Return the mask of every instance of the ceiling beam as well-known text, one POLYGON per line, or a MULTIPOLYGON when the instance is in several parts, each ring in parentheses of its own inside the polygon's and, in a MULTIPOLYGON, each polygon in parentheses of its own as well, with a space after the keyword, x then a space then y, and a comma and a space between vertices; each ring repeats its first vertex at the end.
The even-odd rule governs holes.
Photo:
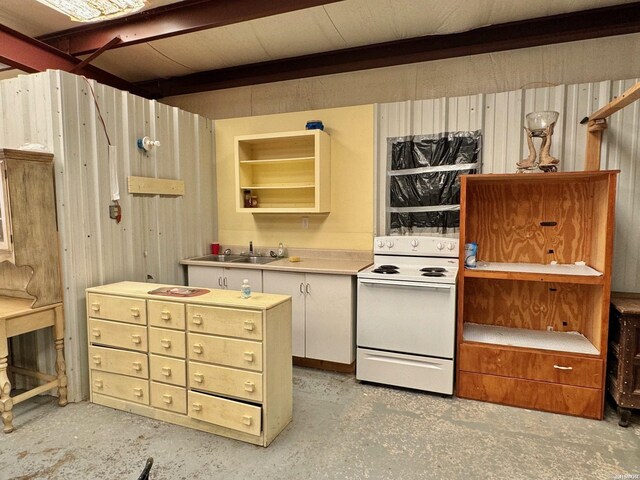
POLYGON ((288 80, 443 59, 610 36, 640 32, 640 2, 629 4, 602 8, 494 25, 460 33, 428 36, 321 53, 253 64, 208 71, 167 79, 160 79, 135 83, 151 92, 155 98, 288 80))
POLYGON ((57 69, 82 75, 118 89, 125 90, 137 95, 149 98, 149 94, 144 89, 96 67, 89 65, 85 65, 79 71, 74 71, 77 66, 82 63, 79 59, 58 50, 50 46, 0 24, 0 62, 28 73, 42 72, 48 69, 57 69))
POLYGON ((148 10, 118 19, 71 29, 37 37, 42 41, 72 55, 80 55, 90 53, 98 49, 114 37, 120 37, 121 41, 115 48, 119 48, 173 36, 232 24, 337 2, 337 0, 186 0, 180 2, 148 10))

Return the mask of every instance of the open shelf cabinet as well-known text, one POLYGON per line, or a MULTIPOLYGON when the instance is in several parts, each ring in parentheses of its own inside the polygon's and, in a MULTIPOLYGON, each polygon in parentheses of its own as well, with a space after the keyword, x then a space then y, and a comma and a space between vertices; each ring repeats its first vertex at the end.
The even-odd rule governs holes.
POLYGON ((461 397, 593 418, 602 418, 613 239, 616 171, 539 174, 469 175, 461 177, 460 263, 458 310, 457 394, 461 397), (477 268, 464 268, 464 243, 478 243, 477 268))
POLYGON ((236 187, 236 210, 240 212, 263 213, 328 213, 330 209, 330 136, 322 130, 305 130, 301 131, 254 135, 235 136, 236 187), (244 198, 247 191, 257 199, 257 206, 249 207, 245 206, 244 198))

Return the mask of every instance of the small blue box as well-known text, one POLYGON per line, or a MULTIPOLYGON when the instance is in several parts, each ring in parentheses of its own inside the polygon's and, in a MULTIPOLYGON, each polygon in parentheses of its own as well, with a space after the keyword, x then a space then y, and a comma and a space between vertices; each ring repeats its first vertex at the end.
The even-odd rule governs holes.
POLYGON ((315 129, 324 130, 324 127, 322 121, 318 120, 311 120, 306 123, 306 129, 309 130, 315 129))

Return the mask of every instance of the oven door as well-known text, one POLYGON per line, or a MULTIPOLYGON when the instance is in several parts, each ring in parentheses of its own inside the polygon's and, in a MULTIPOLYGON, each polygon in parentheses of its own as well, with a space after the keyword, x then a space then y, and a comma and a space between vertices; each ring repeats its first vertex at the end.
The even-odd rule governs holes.
POLYGON ((360 347, 452 359, 454 352, 456 293, 455 284, 444 284, 359 278, 358 283, 357 320, 357 345, 360 347))

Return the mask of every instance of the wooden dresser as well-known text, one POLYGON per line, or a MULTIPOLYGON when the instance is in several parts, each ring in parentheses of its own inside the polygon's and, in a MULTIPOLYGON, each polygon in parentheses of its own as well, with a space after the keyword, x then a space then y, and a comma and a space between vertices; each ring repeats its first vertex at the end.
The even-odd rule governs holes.
POLYGON ((629 425, 632 409, 640 409, 640 293, 611 293, 611 310, 609 336, 609 351, 607 369, 607 386, 609 392, 617 404, 620 417, 619 425, 625 427, 629 425))
POLYGON ((244 300, 236 290, 212 290, 203 295, 188 297, 169 297, 147 293, 157 288, 172 286, 132 282, 121 282, 87 289, 87 307, 91 393, 91 402, 267 447, 292 419, 291 312, 291 300, 288 296, 256 293, 244 300))

